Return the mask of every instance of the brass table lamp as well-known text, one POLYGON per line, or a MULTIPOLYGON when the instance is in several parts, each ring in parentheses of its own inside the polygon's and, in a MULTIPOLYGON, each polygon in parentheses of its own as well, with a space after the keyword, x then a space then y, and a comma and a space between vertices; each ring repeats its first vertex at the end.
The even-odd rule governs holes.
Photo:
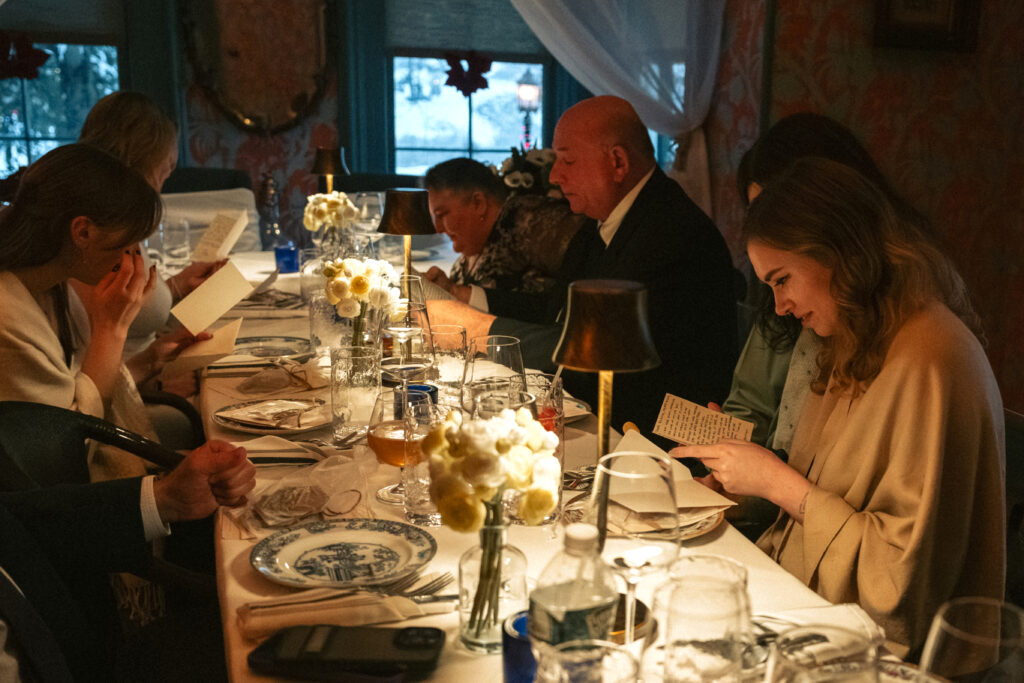
POLYGON ((314 164, 311 173, 324 177, 325 181, 326 193, 331 193, 333 190, 333 177, 336 175, 349 175, 349 171, 342 156, 343 148, 329 148, 319 147, 316 151, 314 164))
POLYGON ((402 235, 404 239, 404 265, 406 274, 412 274, 411 257, 411 236, 417 235, 435 234, 435 229, 430 216, 427 191, 416 189, 388 189, 386 193, 384 210, 378 230, 379 234, 402 235))
POLYGON ((569 284, 566 317, 561 337, 553 355, 553 360, 568 369, 599 373, 598 404, 598 459, 607 453, 612 403, 613 373, 618 372, 636 372, 651 369, 660 365, 661 361, 651 339, 647 314, 647 288, 638 282, 622 280, 581 280, 569 284))

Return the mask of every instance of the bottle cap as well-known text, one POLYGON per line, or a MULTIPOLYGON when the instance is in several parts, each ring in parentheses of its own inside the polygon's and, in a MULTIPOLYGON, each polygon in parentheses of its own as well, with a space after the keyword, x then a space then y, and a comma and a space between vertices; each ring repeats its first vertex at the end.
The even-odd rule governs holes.
POLYGON ((590 552, 596 548, 598 540, 598 531, 597 527, 591 524, 583 523, 573 523, 565 526, 564 546, 566 550, 577 552, 590 552))

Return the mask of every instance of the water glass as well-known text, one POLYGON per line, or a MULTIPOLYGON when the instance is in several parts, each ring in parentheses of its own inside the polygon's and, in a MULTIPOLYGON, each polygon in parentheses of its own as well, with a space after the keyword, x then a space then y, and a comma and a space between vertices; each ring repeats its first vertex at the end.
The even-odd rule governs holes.
POLYGON ((315 248, 305 248, 299 251, 299 271, 300 293, 304 302, 308 303, 318 294, 324 294, 327 279, 323 276, 323 259, 315 248))
POLYGON ((456 408, 460 408, 462 386, 468 354, 468 347, 465 328, 460 325, 433 325, 431 329, 431 339, 435 357, 434 368, 435 381, 439 389, 438 400, 440 405, 456 408))
POLYGON ((465 382, 483 379, 517 376, 521 377, 525 376, 524 366, 522 358, 519 338, 503 335, 491 335, 472 338, 470 343, 469 358, 466 368, 465 382))
POLYGON ((878 683, 878 645, 860 634, 844 628, 828 625, 804 625, 781 632, 772 647, 765 680, 771 683, 803 683, 809 681, 839 683, 878 683))
POLYGON ((517 377, 505 377, 476 380, 466 383, 462 390, 462 408, 473 418, 485 419, 499 415, 505 409, 517 410, 524 407, 533 411, 534 396, 524 390, 521 378, 517 377))
POLYGON ((625 683, 636 681, 638 676, 638 663, 630 651, 624 647, 608 641, 594 640, 578 640, 563 643, 543 651, 538 662, 536 682, 541 683, 625 683))
POLYGON ((163 264, 168 274, 175 274, 189 265, 191 258, 190 226, 186 219, 166 220, 160 223, 160 239, 163 252, 163 264))
POLYGON ((330 348, 331 373, 332 436, 335 444, 350 442, 354 434, 364 434, 367 430, 375 400, 381 388, 380 367, 381 358, 379 346, 336 346, 330 348))
POLYGON ((940 607, 932 622, 920 662, 922 680, 933 681, 936 677, 953 682, 966 681, 1024 681, 1024 610, 1015 605, 991 598, 977 597, 964 597, 951 600, 940 607))
POLYGON ((328 356, 330 347, 339 346, 341 342, 343 329, 335 307, 327 299, 325 293, 322 288, 319 292, 313 294, 309 302, 310 334, 311 347, 319 358, 328 356))

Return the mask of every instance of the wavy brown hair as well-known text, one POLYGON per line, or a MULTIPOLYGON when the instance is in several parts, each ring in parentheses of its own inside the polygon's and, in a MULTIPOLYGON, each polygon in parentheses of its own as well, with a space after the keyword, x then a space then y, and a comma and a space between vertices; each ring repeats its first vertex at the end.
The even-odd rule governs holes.
POLYGON ((159 196, 140 174, 130 169, 110 154, 89 145, 73 144, 56 148, 33 163, 22 175, 11 205, 0 213, 0 271, 42 265, 54 259, 71 239, 70 226, 74 218, 85 215, 102 230, 123 233, 121 247, 140 242, 150 234, 161 218, 162 207, 159 196))
POLYGON ((893 338, 909 317, 934 300, 946 304, 983 342, 980 321, 969 301, 966 286, 952 264, 918 222, 909 219, 877 186, 849 166, 822 158, 808 157, 798 160, 772 182, 751 205, 742 229, 746 241, 757 240, 771 247, 808 256, 831 270, 830 294, 837 304, 839 323, 836 333, 825 340, 818 362, 820 372, 811 389, 822 394, 830 378, 838 390, 848 389, 857 397, 879 373, 893 338))
POLYGON ((128 166, 149 180, 157 167, 177 144, 177 125, 145 94, 128 91, 118 91, 101 98, 90 111, 82 127, 78 142, 95 146, 115 156, 128 166))

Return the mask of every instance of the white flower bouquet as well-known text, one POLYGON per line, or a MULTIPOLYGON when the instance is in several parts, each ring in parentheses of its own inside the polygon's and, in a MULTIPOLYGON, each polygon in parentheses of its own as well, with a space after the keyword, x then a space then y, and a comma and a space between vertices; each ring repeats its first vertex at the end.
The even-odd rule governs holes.
POLYGON ((402 300, 397 286, 398 276, 392 265, 384 260, 346 258, 326 261, 323 267, 323 274, 326 280, 325 291, 327 301, 334 306, 339 317, 353 319, 352 345, 361 345, 364 332, 364 326, 368 309, 379 311, 383 319, 393 317, 402 311, 402 300))
POLYGON ((358 216, 358 209, 345 193, 335 191, 330 193, 308 195, 302 223, 306 229, 312 232, 317 232, 322 228, 340 230, 349 226, 355 222, 358 216))
POLYGON ((422 443, 423 452, 430 458, 431 495, 444 523, 456 531, 467 532, 478 531, 482 526, 503 524, 501 517, 501 497, 506 489, 520 491, 518 514, 528 524, 538 524, 556 507, 561 483, 561 467, 555 455, 559 437, 545 429, 525 408, 515 412, 505 409, 499 416, 480 420, 464 420, 461 412, 451 411, 444 423, 431 432, 422 443))
POLYGON ((527 524, 538 525, 557 505, 561 481, 561 468, 555 453, 559 437, 545 429, 525 408, 515 412, 507 410, 490 419, 464 420, 461 412, 451 411, 444 423, 430 432, 422 443, 423 454, 429 458, 431 498, 437 507, 443 523, 459 532, 480 531, 480 547, 467 552, 460 561, 460 593, 473 594, 471 605, 460 600, 461 640, 472 648, 493 639, 500 644, 501 601, 502 591, 516 583, 512 576, 503 576, 504 532, 506 525, 501 497, 508 488, 520 492, 518 514, 527 524), (469 568, 474 568, 476 577, 469 576, 469 568))
POLYGON ((550 148, 523 150, 512 148, 510 157, 504 160, 500 169, 496 171, 510 191, 511 195, 530 194, 560 198, 564 197, 558 186, 551 183, 549 178, 551 169, 556 159, 556 153, 550 148))

